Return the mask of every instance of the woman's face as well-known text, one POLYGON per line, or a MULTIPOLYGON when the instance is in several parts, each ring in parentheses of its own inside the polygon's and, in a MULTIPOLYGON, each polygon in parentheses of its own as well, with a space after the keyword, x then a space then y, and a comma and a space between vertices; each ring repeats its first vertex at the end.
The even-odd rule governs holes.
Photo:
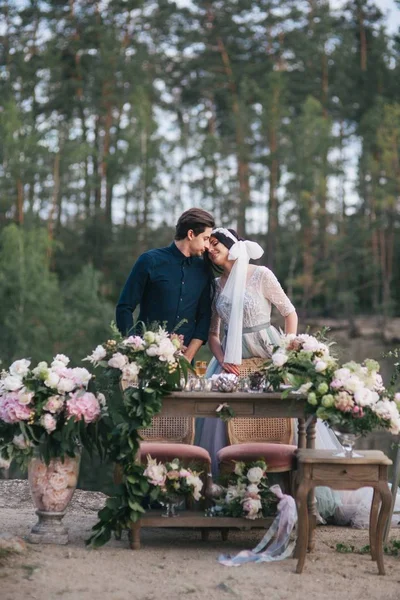
POLYGON ((215 237, 211 236, 210 238, 209 256, 213 264, 223 267, 228 260, 228 256, 229 252, 228 248, 223 244, 215 237))

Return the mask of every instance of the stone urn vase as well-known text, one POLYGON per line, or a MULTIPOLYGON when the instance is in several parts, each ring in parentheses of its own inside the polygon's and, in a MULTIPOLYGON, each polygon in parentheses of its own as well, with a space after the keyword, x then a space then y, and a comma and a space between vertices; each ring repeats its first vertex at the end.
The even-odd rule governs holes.
POLYGON ((27 539, 32 543, 57 544, 67 544, 69 540, 67 528, 61 523, 68 505, 71 500, 77 485, 80 462, 80 452, 73 457, 57 458, 51 460, 48 466, 40 457, 33 457, 28 468, 28 479, 32 498, 38 517, 38 521, 32 529, 27 539))

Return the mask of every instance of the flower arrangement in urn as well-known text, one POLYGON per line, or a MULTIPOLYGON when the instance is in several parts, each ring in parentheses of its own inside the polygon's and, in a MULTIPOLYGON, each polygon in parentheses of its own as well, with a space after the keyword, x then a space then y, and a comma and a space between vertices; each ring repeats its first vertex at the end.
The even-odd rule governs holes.
POLYGON ((61 524, 61 519, 77 485, 79 468, 80 448, 84 445, 90 452, 95 444, 101 450, 101 444, 98 427, 100 418, 106 414, 104 395, 91 393, 88 388, 92 376, 84 367, 68 368, 69 358, 59 353, 50 365, 43 361, 31 369, 31 360, 23 359, 13 362, 9 369, 1 372, 0 387, 0 456, 5 465, 14 460, 22 467, 28 466, 28 475, 33 500, 38 510, 39 522, 32 530, 30 541, 66 543, 68 536, 61 524), (59 521, 51 523, 44 513, 56 514, 59 521))
POLYGON ((226 481, 223 485, 213 484, 211 491, 215 506, 208 510, 209 516, 220 516, 243 517, 252 520, 269 516, 274 515, 276 511, 277 502, 277 498, 270 490, 267 475, 267 464, 262 460, 247 463, 241 462, 235 462, 234 471, 226 476, 226 481))
POLYGON ((330 352, 331 345, 313 336, 305 334, 282 336, 280 345, 275 348, 270 360, 266 363, 266 375, 273 389, 278 390, 285 383, 287 387, 284 393, 297 392, 307 396, 306 412, 325 421, 336 431, 357 435, 363 435, 375 428, 384 428, 395 434, 400 433, 400 417, 398 407, 399 395, 388 391, 384 386, 379 371, 380 367, 377 361, 369 359, 360 364, 353 361, 340 365, 330 352))

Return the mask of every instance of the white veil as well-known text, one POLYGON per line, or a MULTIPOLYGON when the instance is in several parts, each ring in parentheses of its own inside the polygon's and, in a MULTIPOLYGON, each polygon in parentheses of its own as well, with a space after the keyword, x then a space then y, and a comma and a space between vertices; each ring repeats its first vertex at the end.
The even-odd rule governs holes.
POLYGON ((244 294, 245 294, 248 266, 250 259, 256 260, 262 256, 264 252, 259 244, 248 240, 244 241, 239 241, 235 237, 228 229, 222 228, 217 228, 212 233, 221 233, 235 242, 229 250, 228 259, 235 261, 221 294, 231 306, 230 318, 225 343, 225 350, 224 359, 226 363, 238 364, 242 364, 242 338, 244 294))

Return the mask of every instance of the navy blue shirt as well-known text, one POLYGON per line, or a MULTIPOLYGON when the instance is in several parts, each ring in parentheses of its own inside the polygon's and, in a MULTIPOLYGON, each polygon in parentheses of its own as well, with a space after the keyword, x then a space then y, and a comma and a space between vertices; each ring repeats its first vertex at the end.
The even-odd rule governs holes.
POLYGON ((184 335, 186 346, 193 338, 207 341, 211 315, 210 286, 210 272, 204 261, 198 257, 186 257, 173 242, 169 247, 150 250, 139 257, 130 274, 123 289, 116 308, 116 319, 118 328, 123 335, 133 332, 133 318, 132 313, 139 303, 140 309, 138 320, 148 324, 155 321, 162 323, 166 322, 167 331, 172 332, 182 319, 188 320, 175 332, 184 335))

